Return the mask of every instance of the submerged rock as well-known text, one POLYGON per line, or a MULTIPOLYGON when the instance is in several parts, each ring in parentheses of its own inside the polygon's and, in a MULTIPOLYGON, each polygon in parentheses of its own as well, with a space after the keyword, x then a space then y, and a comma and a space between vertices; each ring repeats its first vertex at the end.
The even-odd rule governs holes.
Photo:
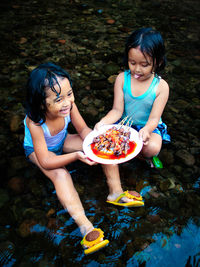
POLYGON ((8 183, 8 187, 15 193, 19 194, 23 192, 25 187, 24 180, 23 178, 19 177, 14 177, 10 179, 8 183))
POLYGON ((177 151, 177 153, 175 154, 178 159, 180 159, 182 163, 186 165, 187 166, 193 166, 195 163, 195 159, 193 155, 191 154, 186 150, 182 150, 184 149, 177 151))
POLYGON ((38 223, 36 220, 32 219, 28 219, 24 221, 19 225, 18 231, 19 235, 24 238, 27 237, 33 233, 32 228, 34 226, 38 223))
POLYGON ((9 199, 9 195, 7 191, 3 189, 0 189, 0 208, 3 207, 6 202, 9 201, 10 197, 9 199))
POLYGON ((161 221, 161 219, 159 215, 158 214, 154 214, 152 215, 147 215, 147 220, 152 223, 155 224, 161 221))

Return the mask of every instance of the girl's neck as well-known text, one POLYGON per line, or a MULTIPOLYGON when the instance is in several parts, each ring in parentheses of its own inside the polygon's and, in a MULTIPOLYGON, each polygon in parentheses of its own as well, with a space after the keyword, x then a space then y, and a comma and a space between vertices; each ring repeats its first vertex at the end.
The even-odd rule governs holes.
POLYGON ((150 77, 144 80, 140 80, 136 79, 131 75, 131 91, 133 96, 136 97, 143 95, 148 89, 150 86, 153 80, 154 76, 154 75, 153 73, 150 77))
POLYGON ((46 120, 46 124, 52 136, 57 134, 64 128, 65 124, 65 118, 61 117, 56 117, 58 118, 52 119, 47 118, 46 120))

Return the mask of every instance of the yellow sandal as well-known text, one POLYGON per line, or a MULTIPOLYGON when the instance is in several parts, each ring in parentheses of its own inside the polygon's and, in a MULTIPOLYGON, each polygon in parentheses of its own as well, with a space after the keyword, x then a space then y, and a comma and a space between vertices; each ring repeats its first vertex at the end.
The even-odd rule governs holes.
POLYGON ((114 201, 109 201, 107 200, 106 202, 114 205, 130 207, 139 207, 144 206, 144 204, 143 199, 141 195, 137 196, 133 195, 133 192, 131 191, 126 191, 124 192, 117 197, 114 201), (122 198, 124 197, 134 200, 131 202, 125 202, 127 203, 120 202, 121 198, 122 198))
POLYGON ((104 236, 104 232, 100 229, 94 228, 92 231, 85 235, 81 242, 81 245, 85 248, 84 253, 87 255, 95 252, 106 246, 109 242, 109 240, 103 240, 104 236))

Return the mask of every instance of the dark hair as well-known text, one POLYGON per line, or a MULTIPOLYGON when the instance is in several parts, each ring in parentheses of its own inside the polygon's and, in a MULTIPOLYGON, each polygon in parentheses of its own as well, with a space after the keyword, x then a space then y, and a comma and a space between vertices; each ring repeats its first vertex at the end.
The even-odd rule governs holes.
POLYGON ((41 124, 45 122, 46 118, 46 96, 45 88, 49 87, 55 94, 59 95, 60 93, 59 91, 58 93, 54 87, 57 83, 60 89, 60 87, 57 78, 61 78, 62 79, 67 78, 69 81, 71 86, 72 86, 72 82, 70 77, 68 73, 63 69, 61 67, 49 62, 40 65, 31 72, 28 79, 26 87, 27 92, 26 99, 26 113, 29 118, 36 123, 40 123, 41 124))
POLYGON ((155 73, 158 73, 165 68, 166 62, 165 51, 165 47, 164 42, 161 35, 158 31, 154 30, 151 28, 142 28, 133 32, 127 39, 125 46, 124 62, 125 68, 129 69, 128 62, 128 53, 131 48, 134 48, 139 47, 141 51, 144 55, 146 54, 152 58, 153 62, 153 66, 155 73))

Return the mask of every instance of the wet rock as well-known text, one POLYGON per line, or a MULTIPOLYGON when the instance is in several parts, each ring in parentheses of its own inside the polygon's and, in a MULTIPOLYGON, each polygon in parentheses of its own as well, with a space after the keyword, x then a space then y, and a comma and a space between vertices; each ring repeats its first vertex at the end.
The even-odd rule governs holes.
POLYGON ((131 33, 132 32, 132 28, 126 27, 119 27, 118 29, 123 32, 127 33, 131 33))
POLYGON ((108 78, 108 82, 112 84, 114 84, 114 83, 116 79, 117 75, 112 75, 108 78))
POLYGON ((24 221, 19 225, 18 231, 19 235, 24 238, 32 234, 32 227, 36 225, 37 223, 37 221, 33 219, 29 219, 24 221))
POLYGON ((6 202, 9 201, 9 195, 7 191, 3 189, 0 189, 0 208, 3 207, 6 202))
POLYGON ((119 66, 113 62, 109 62, 111 63, 106 64, 104 67, 103 71, 105 75, 109 77, 110 76, 115 74, 118 73, 119 69, 119 66))
POLYGON ((157 214, 153 214, 151 215, 147 215, 147 220, 153 224, 155 224, 161 221, 161 219, 159 215, 157 214))
POLYGON ((183 99, 177 99, 174 104, 176 105, 174 105, 178 110, 182 110, 186 109, 189 104, 189 102, 183 99))
POLYGON ((134 246, 135 246, 137 250, 143 250, 141 249, 145 246, 143 245, 146 244, 146 240, 142 237, 139 237, 137 236, 134 240, 134 246))
POLYGON ((76 184, 75 186, 78 193, 78 194, 83 195, 84 193, 84 186, 80 185, 81 184, 76 184))
MULTIPOLYGON (((139 190, 150 190, 145 196, 149 195, 144 208, 128 210, 132 217, 131 222, 125 221, 127 228, 120 232, 120 223, 123 222, 124 210, 105 205, 105 192, 100 194, 99 190, 102 180, 95 179, 98 174, 85 176, 94 179, 95 188, 84 193, 83 187, 77 190, 87 199, 94 198, 98 200, 92 211, 95 223, 101 222, 109 230, 104 233, 111 233, 115 225, 119 234, 111 246, 99 253, 95 261, 99 264, 108 262, 107 255, 114 255, 113 261, 120 266, 124 265, 124 258, 131 264, 137 251, 146 248, 151 241, 146 238, 159 232, 166 233, 174 221, 182 220, 182 230, 190 217, 197 218, 199 213, 199 199, 193 192, 200 189, 198 183, 194 189, 194 179, 199 176, 199 98, 198 55, 198 33, 197 28, 198 22, 193 3, 186 2, 181 5, 179 1, 136 1, 134 5, 128 1, 88 1, 84 3, 79 0, 73 0, 67 1, 61 0, 57 6, 56 1, 49 1, 47 10, 45 4, 38 5, 38 1, 24 5, 19 3, 10 7, 9 2, 3 10, 2 16, 3 50, 2 73, 1 78, 3 85, 1 95, 1 129, 0 144, 2 149, 0 163, 5 170, 2 176, 5 185, 7 181, 7 173, 9 178, 28 178, 25 185, 29 191, 27 194, 21 194, 23 186, 13 179, 7 188, 12 190, 10 195, 11 201, 4 202, 1 212, 1 225, 13 225, 10 235, 18 243, 18 239, 12 234, 16 231, 16 226, 23 220, 23 216, 44 216, 48 221, 48 226, 56 229, 56 221, 53 217, 58 201, 53 188, 48 188, 47 179, 41 186, 40 175, 15 156, 19 154, 23 136, 14 135, 21 131, 19 118, 8 119, 7 113, 16 115, 18 101, 23 101, 25 94, 22 88, 27 75, 38 63, 46 61, 53 61, 69 70, 77 89, 76 103, 80 104, 81 114, 85 115, 86 107, 89 106, 85 120, 92 124, 105 114, 107 110, 111 108, 113 99, 113 84, 122 64, 122 60, 125 40, 135 27, 149 20, 147 15, 152 12, 161 17, 159 26, 165 33, 168 55, 168 64, 165 72, 167 80, 171 89, 170 97, 162 120, 167 123, 172 140, 171 145, 161 151, 160 156, 164 166, 163 170, 152 170, 144 165, 137 163, 134 168, 124 172, 126 168, 122 169, 122 179, 123 187, 135 190, 137 184, 139 190), (147 220, 147 216, 154 207, 159 209, 162 215, 162 230, 159 223, 154 224, 147 220), (158 13, 154 7, 174 12, 178 7, 179 13, 174 13, 162 20, 162 12, 158 13), (180 34, 175 34, 166 27, 168 19, 178 29, 180 34), (27 206, 35 209, 39 206, 44 207, 45 214, 39 212, 27 210, 27 206), (182 158, 186 149, 190 155, 190 164, 187 158, 182 158), (180 199, 177 195, 182 196, 187 190, 191 190, 191 194, 180 199), (114 64, 104 72, 104 66, 114 64), (191 42, 184 41, 182 36, 186 36, 191 42), (189 55, 184 52, 192 49, 193 53, 189 55), (70 10, 70 18, 66 16, 66 10, 70 10), (92 117, 90 111, 91 106, 95 110, 92 117), (105 220, 101 212, 105 206, 105 220), (27 27, 27 22, 36 27, 27 27), (14 29, 14 34, 10 34, 9 29, 14 29), (159 192, 160 184, 164 194, 159 192), (132 221, 137 221, 134 228, 132 221), (46 12, 44 20, 42 11, 46 12), (3 112, 5 108, 10 113, 3 112), (138 235, 140 240, 134 238, 138 235), (13 163, 16 159, 20 162, 13 163), (147 179, 149 184, 144 184, 147 179), (145 9, 148 13, 145 17, 145 9), (189 14, 191 10, 195 14, 189 14), (32 177, 35 182, 31 183, 32 177), (98 211, 97 207, 102 206, 98 211)), ((82 259, 87 264, 80 245, 80 236, 67 234, 60 254, 56 251, 49 257, 48 250, 53 251, 50 240, 46 242, 40 238, 30 238, 29 242, 25 242, 25 255, 16 256, 16 262, 10 264, 25 266, 32 264, 40 266, 47 266, 65 263, 70 266, 82 259), (37 246, 41 241, 41 247, 37 246)), ((151 255, 150 246, 144 255, 147 266, 151 255)), ((168 240, 164 237, 161 241, 161 246, 168 250, 168 240)), ((151 25, 156 26, 157 16, 151 16, 151 25)), ((19 241, 19 253, 24 249, 24 245, 19 241)), ((63 222, 66 223, 66 214, 62 214, 63 222)), ((83 180, 78 177, 77 184, 83 180)), ((81 166, 81 173, 86 168, 81 166)), ((87 202, 86 209, 91 208, 87 202)), ((85 181, 84 188, 88 187, 85 181)), ((8 241, 9 235, 5 234, 8 241)), ((125 214, 125 220, 129 217, 125 214)))
POLYGON ((23 216, 23 218, 30 219, 34 219, 44 223, 47 221, 45 211, 39 209, 33 208, 28 208, 24 210, 22 214, 23 216))
POLYGON ((108 25, 109 23, 111 25, 115 23, 115 20, 113 19, 109 19, 106 21, 108 25))
POLYGON ((177 151, 177 153, 175 154, 177 158, 181 160, 181 162, 187 166, 193 166, 195 163, 195 159, 193 155, 191 154, 186 150, 182 149, 182 150, 177 151))
POLYGON ((86 107, 90 102, 91 104, 91 98, 88 97, 90 96, 88 96, 84 97, 81 101, 81 103, 85 105, 86 107))
POLYGON ((188 184, 186 185, 189 189, 190 186, 192 186, 191 182, 193 179, 194 178, 192 174, 193 173, 193 169, 191 168, 186 168, 185 166, 184 170, 181 175, 180 179, 182 182, 186 182, 188 184))
POLYGON ((171 167, 171 171, 178 175, 181 175, 183 170, 183 167, 179 165, 175 164, 171 167))
POLYGON ((101 108, 103 105, 103 101, 99 99, 95 99, 94 102, 93 102, 96 108, 101 108))
POLYGON ((45 187, 41 184, 39 179, 31 179, 28 184, 28 187, 29 189, 35 197, 39 198, 43 198, 43 197, 45 193, 45 187))
POLYGON ((23 192, 25 187, 24 183, 24 179, 20 177, 14 177, 10 179, 8 183, 8 186, 14 193, 19 194, 23 192))
POLYGON ((10 169, 16 170, 17 171, 24 168, 26 166, 28 166, 28 163, 24 155, 20 155, 20 156, 11 157, 10 160, 10 169))
POLYGON ((174 162, 174 158, 173 151, 166 149, 162 149, 159 155, 159 157, 165 166, 166 165, 172 165, 174 162))
POLYGON ((47 228, 50 229, 56 229, 58 226, 57 219, 55 218, 49 218, 47 225, 47 228))
POLYGON ((175 184, 173 179, 169 178, 165 179, 167 180, 161 180, 159 184, 160 190, 163 192, 165 192, 171 189, 175 188, 175 184))
POLYGON ((49 217, 53 215, 53 213, 54 215, 56 211, 54 211, 56 210, 52 208, 47 212, 46 217, 49 217))
MULTIPOLYGON (((13 211, 13 207, 7 203, 10 203, 8 202, 2 207, 0 207, 1 209, 1 215, 0 222, 2 226, 3 224, 6 229, 5 230, 5 234, 8 229, 9 231, 9 227, 14 225, 15 227, 16 223, 16 217, 13 211)), ((1 241, 1 237, 0 239, 1 241)))
POLYGON ((58 42, 59 43, 63 45, 66 43, 66 40, 62 39, 59 39, 58 42))
POLYGON ((91 105, 87 107, 85 111, 86 113, 90 115, 90 116, 94 118, 98 115, 98 110, 93 106, 91 105))
POLYGON ((102 90, 106 88, 107 86, 107 81, 105 80, 92 80, 91 83, 91 89, 94 90, 102 90))
POLYGON ((56 29, 52 29, 48 32, 49 38, 58 39, 59 39, 59 34, 57 30, 56 29))
POLYGON ((19 115, 17 114, 11 117, 10 125, 10 128, 11 132, 15 132, 19 131, 20 128, 21 130, 22 124, 22 117, 19 115))
POLYGON ((22 36, 19 42, 19 44, 24 44, 28 41, 27 38, 23 37, 22 36))
POLYGON ((160 197, 160 193, 156 191, 158 190, 156 189, 158 188, 154 187, 149 191, 149 195, 156 199, 160 197))
POLYGON ((175 211, 177 211, 179 208, 181 203, 180 202, 178 198, 171 196, 173 197, 169 197, 167 201, 168 203, 169 209, 175 211))

